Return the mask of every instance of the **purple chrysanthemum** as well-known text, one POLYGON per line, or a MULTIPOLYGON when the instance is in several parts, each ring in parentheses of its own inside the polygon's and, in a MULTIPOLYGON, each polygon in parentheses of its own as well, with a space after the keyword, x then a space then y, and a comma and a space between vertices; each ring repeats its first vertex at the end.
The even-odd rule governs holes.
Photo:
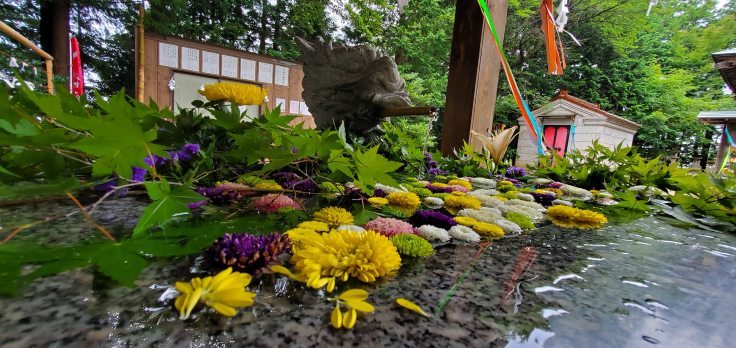
POLYGON ((409 220, 414 226, 419 227, 423 225, 430 225, 444 229, 448 229, 454 226, 458 223, 451 217, 438 211, 432 210, 418 210, 409 220))
POLYGON ((521 181, 514 178, 507 177, 502 180, 505 180, 511 182, 514 186, 518 188, 518 187, 522 187, 522 183, 521 181))
POLYGON ((286 181, 281 184, 284 189, 294 190, 304 192, 311 192, 309 193, 318 192, 319 188, 316 182, 309 178, 301 180, 292 180, 286 181))
POLYGON ((553 202, 556 198, 555 194, 550 192, 544 193, 533 191, 529 193, 534 197, 534 198, 536 202, 541 204, 544 206, 548 206, 552 205, 552 200, 553 202))
POLYGON ((232 267, 236 271, 249 273, 253 275, 259 275, 264 269, 272 264, 277 263, 280 255, 290 252, 292 243, 288 236, 275 233, 263 236, 257 236, 244 233, 237 234, 226 234, 216 240, 213 245, 207 252, 207 258, 212 264, 218 268, 232 267))
POLYGON ((506 171, 505 174, 506 177, 515 178, 526 176, 527 174, 526 170, 523 168, 514 166, 510 166, 506 171))
POLYGON ((425 188, 430 190, 433 193, 451 193, 453 190, 453 188, 449 186, 444 186, 442 187, 431 185, 432 184, 428 185, 425 188))
POLYGON ((283 186, 284 183, 290 181, 294 181, 302 179, 299 175, 291 172, 277 172, 270 175, 271 179, 275 180, 278 183, 283 186))
POLYGON ((228 190, 224 188, 220 187, 200 187, 196 191, 201 195, 207 198, 214 204, 219 205, 223 205, 228 204, 234 201, 238 201, 242 196, 241 194, 236 191, 228 190))

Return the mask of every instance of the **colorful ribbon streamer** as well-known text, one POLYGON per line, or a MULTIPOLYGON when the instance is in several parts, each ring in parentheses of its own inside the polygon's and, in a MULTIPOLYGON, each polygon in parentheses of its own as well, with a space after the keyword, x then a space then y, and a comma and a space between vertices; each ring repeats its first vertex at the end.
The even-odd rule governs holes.
POLYGON ((718 171, 719 174, 724 170, 726 166, 729 162, 731 155, 732 148, 736 147, 736 144, 730 134, 730 131, 727 126, 724 126, 724 132, 728 141, 730 146, 728 147, 724 156, 723 159, 721 166, 718 171))
POLYGON ((555 36, 558 32, 555 20, 551 10, 552 4, 552 0, 542 0, 539 10, 542 24, 541 29, 544 34, 544 40, 548 65, 548 73, 554 75, 562 75, 566 65, 563 48, 560 39, 559 48, 555 36))
POLYGON ((542 155, 544 151, 542 131, 536 121, 529 107, 523 97, 511 70, 501 41, 498 35, 492 18, 486 0, 477 0, 485 16, 487 22, 490 28, 500 56, 505 75, 512 91, 516 103, 519 108, 526 125, 529 130, 531 140, 536 144, 538 155, 542 155))

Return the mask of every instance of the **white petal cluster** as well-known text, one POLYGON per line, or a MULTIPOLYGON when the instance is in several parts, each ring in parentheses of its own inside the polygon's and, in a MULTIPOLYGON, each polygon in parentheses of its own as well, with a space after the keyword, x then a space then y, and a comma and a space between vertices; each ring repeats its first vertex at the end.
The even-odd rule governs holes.
POLYGON ((426 197, 424 200, 425 205, 431 209, 437 209, 441 208, 444 204, 444 202, 441 198, 435 197, 426 197))
POLYGON ((383 191, 388 194, 389 193, 399 192, 406 191, 406 189, 405 188, 401 189, 386 185, 380 183, 376 183, 375 188, 375 189, 379 189, 383 191))
POLYGON ((643 185, 636 185, 638 186, 633 186, 628 188, 627 190, 629 191, 641 193, 647 197, 652 197, 653 195, 664 196, 667 194, 662 190, 656 187, 652 187, 643 185))
POLYGON ((473 186, 482 189, 492 189, 496 187, 496 181, 492 179, 480 177, 475 177, 469 179, 473 186))
POLYGON ((365 232, 365 229, 362 227, 355 225, 342 225, 337 228, 338 231, 350 231, 361 232, 359 233, 365 232))
POLYGON ((519 199, 512 199, 506 202, 505 201, 505 205, 514 205, 523 206, 540 211, 541 212, 546 212, 546 208, 540 204, 532 201, 527 201, 519 199))
POLYGON ((529 183, 535 185, 544 185, 549 184, 553 182, 553 180, 546 178, 535 178, 530 180, 529 179, 529 183))
POLYGON ((502 205, 503 205, 504 202, 498 198, 487 195, 471 195, 474 197, 480 200, 482 205, 485 207, 491 207, 496 208, 502 205))
POLYGON ((559 188, 562 191, 565 198, 587 201, 593 198, 593 194, 589 191, 582 188, 577 187, 570 185, 563 185, 559 188))
POLYGON ((502 214, 495 214, 495 212, 473 209, 463 209, 457 212, 457 216, 463 216, 472 218, 482 222, 490 223, 494 223, 495 219, 502 218, 502 214))
POLYGON ((522 228, 517 224, 509 220, 503 219, 504 218, 499 218, 492 222, 503 229, 505 234, 508 235, 514 234, 518 234, 522 233, 522 228))
POLYGON ((417 230, 417 234, 422 237, 429 241, 438 240, 442 242, 446 242, 451 239, 450 235, 448 231, 444 229, 430 225, 421 225, 417 230))
POLYGON ((468 194, 476 196, 477 195, 487 195, 491 196, 498 195, 501 193, 497 190, 493 189, 479 189, 469 192, 468 194))
POLYGON ((573 203, 568 201, 559 199, 556 199, 551 202, 553 206, 554 205, 563 205, 572 207, 573 205, 573 203))
POLYGON ((510 212, 514 212, 519 213, 528 217, 534 221, 538 222, 544 219, 544 214, 536 209, 527 206, 521 205, 509 204, 505 204, 499 208, 504 214, 504 215, 510 212))
POLYGON ((450 236, 455 239, 467 242, 480 242, 480 235, 474 231, 470 227, 459 225, 457 225, 450 228, 449 233, 450 236))
POLYGON ((517 199, 523 200, 525 201, 534 202, 534 197, 530 194, 522 193, 518 193, 517 195, 517 199))
POLYGON ((500 209, 496 208, 488 207, 481 207, 480 210, 487 213, 498 216, 502 216, 503 215, 500 209))

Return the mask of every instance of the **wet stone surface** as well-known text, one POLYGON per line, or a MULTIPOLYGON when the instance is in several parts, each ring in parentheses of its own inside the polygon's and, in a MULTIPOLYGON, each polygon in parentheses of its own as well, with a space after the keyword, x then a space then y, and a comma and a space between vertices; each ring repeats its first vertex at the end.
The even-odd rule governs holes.
MULTIPOLYGON (((548 224, 530 234, 498 240, 482 254, 480 245, 450 244, 438 248, 434 256, 419 260, 405 260, 399 276, 372 285, 348 284, 335 292, 357 285, 368 289, 375 313, 360 317, 353 331, 331 329, 328 321, 333 306, 322 292, 308 291, 282 277, 265 276, 248 287, 257 294, 255 305, 228 319, 202 311, 190 321, 180 321, 171 305, 157 302, 167 284, 190 278, 195 256, 155 260, 131 288, 117 286, 91 269, 76 270, 31 282, 18 298, 0 298, 0 347, 50 346, 226 346, 233 345, 271 347, 293 344, 300 346, 492 346, 607 347, 690 346, 727 347, 736 308, 736 299, 731 294, 736 285, 736 236, 726 234, 673 227, 660 218, 651 217, 594 231, 563 230, 548 224), (397 297, 410 299, 434 315, 427 319, 393 304, 397 297)), ((98 232, 84 223, 79 213, 21 233, 15 238, 62 244, 95 237, 98 232)), ((102 204, 93 217, 120 236, 129 233, 144 205, 130 198, 102 204)), ((46 216, 73 213, 77 208, 59 202, 0 209, 0 226, 12 226, 20 222, 30 222, 46 216)))

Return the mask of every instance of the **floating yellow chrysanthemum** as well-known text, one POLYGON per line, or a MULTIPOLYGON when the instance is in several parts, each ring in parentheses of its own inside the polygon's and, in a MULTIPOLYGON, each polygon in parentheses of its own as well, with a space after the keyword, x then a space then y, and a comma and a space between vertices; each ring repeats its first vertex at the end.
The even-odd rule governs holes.
POLYGON ((472 186, 470 182, 466 180, 456 179, 454 180, 450 180, 447 184, 451 186, 456 185, 461 186, 469 190, 472 189, 472 186))
POLYGON ((373 282, 380 277, 394 275, 400 267, 401 259, 396 248, 388 238, 370 230, 363 232, 347 230, 333 230, 323 234, 304 234, 305 238, 294 246, 290 262, 295 265, 297 275, 286 273, 280 268, 271 268, 275 272, 287 274, 294 279, 305 279, 307 286, 317 289, 327 286, 327 291, 332 291, 336 278, 346 282, 351 276, 365 282, 373 282))
POLYGON ((600 228, 607 223, 607 218, 602 214, 593 211, 580 209, 561 205, 555 205, 547 208, 547 214, 551 221, 556 225, 567 228, 591 229, 600 228))
POLYGON ((457 216, 453 218, 458 224, 472 228, 476 233, 495 239, 500 238, 504 236, 504 232, 502 228, 494 224, 480 221, 474 218, 466 216, 457 216))
POLYGON ((430 183, 430 185, 435 187, 442 188, 450 186, 449 184, 437 182, 434 182, 430 183))
POLYGON ((334 207, 326 207, 314 213, 314 219, 325 223, 332 227, 337 227, 343 225, 350 225, 354 223, 354 219, 353 215, 344 208, 334 207))
POLYGON ((457 216, 453 218, 458 224, 470 227, 479 222, 479 221, 471 217, 463 216, 457 216))
POLYGON ((247 273, 233 272, 231 268, 227 268, 213 277, 209 276, 204 278, 195 277, 189 282, 176 282, 175 288, 182 294, 175 301, 175 306, 180 314, 180 319, 188 319, 196 303, 202 303, 212 308, 224 316, 234 316, 238 311, 234 308, 251 306, 254 302, 255 294, 244 290, 251 280, 251 276, 247 273))
POLYGON ((481 205, 481 201, 475 197, 467 195, 462 196, 454 195, 450 195, 445 197, 445 207, 450 213, 455 214, 460 210, 468 208, 471 209, 480 209, 481 205))
POLYGON ((301 228, 313 230, 319 232, 326 232, 330 230, 330 228, 328 224, 324 222, 320 221, 304 221, 297 225, 297 228, 301 228))
POLYGON ((205 96, 209 101, 224 100, 241 105, 259 105, 263 103, 268 93, 268 90, 255 85, 232 82, 219 82, 213 84, 205 85, 203 90, 198 91, 201 95, 205 96))
POLYGON ((381 206, 385 205, 389 203, 388 199, 381 197, 372 197, 368 199, 368 202, 375 206, 381 206))
POLYGON ((393 192, 388 194, 387 199, 390 205, 396 207, 403 208, 409 210, 416 210, 421 203, 420 199, 415 193, 409 192, 399 191, 401 192, 393 192))

